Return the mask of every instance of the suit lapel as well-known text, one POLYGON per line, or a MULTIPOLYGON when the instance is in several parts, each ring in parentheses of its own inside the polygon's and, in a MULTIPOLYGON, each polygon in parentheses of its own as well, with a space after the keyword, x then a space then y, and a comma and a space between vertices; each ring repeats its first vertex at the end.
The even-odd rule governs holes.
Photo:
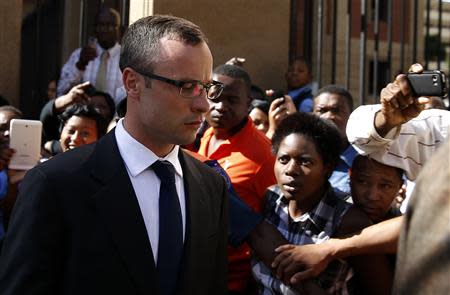
POLYGON ((149 294, 150 289, 155 291, 157 284, 155 264, 151 248, 142 214, 124 163, 120 155, 113 130, 99 141, 92 156, 95 164, 92 170, 92 176, 101 183, 101 188, 93 195, 93 199, 100 215, 104 222, 131 276, 135 282, 140 294, 149 294))
POLYGON ((178 289, 180 294, 195 294, 196 287, 190 284, 197 281, 193 278, 196 276, 196 264, 201 263, 202 255, 201 250, 208 246, 206 245, 207 237, 207 233, 203 229, 205 225, 209 222, 207 204, 207 195, 202 187, 201 174, 190 158, 186 157, 180 148, 180 161, 183 168, 183 174, 185 190, 187 219, 186 226, 186 237, 182 268, 178 289))

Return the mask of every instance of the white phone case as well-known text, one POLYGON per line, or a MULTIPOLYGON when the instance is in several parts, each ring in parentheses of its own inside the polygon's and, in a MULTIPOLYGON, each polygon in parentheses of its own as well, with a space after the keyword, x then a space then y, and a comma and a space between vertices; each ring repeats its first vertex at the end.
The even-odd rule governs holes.
POLYGON ((13 119, 10 123, 10 147, 16 151, 11 160, 9 166, 10 169, 25 170, 31 169, 33 167, 39 162, 41 147, 42 124, 39 120, 31 120, 13 119))

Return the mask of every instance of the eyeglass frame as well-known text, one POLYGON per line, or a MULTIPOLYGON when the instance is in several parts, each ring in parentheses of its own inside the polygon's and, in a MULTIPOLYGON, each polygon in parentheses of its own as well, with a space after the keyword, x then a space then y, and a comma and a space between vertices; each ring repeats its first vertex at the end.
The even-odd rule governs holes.
POLYGON ((223 83, 213 80, 211 83, 205 84, 203 82, 196 80, 176 80, 161 76, 151 73, 147 73, 139 70, 133 69, 134 71, 147 78, 156 80, 164 82, 170 84, 179 88, 179 94, 184 97, 189 98, 194 98, 199 96, 195 96, 189 97, 181 94, 183 85, 187 83, 196 83, 201 85, 202 86, 202 90, 205 89, 207 98, 212 101, 213 100, 217 99, 222 93, 225 87, 223 83), (220 90, 218 93, 217 97, 211 98, 208 95, 209 89, 213 86, 220 86, 220 90))

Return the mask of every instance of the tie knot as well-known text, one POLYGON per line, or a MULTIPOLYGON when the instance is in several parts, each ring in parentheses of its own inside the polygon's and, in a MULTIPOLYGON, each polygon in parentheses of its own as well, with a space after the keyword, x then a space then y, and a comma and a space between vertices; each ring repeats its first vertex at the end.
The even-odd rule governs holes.
POLYGON ((155 163, 151 165, 152 168, 158 177, 161 181, 162 182, 174 183, 175 181, 175 169, 173 165, 170 162, 166 161, 156 161, 155 163))

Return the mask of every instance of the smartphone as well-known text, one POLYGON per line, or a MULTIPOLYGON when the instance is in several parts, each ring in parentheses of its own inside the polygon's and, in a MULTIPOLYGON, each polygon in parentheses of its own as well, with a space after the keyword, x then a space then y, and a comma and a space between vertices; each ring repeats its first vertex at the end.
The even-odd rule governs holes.
POLYGON ((16 151, 11 160, 9 166, 10 169, 25 170, 31 169, 33 167, 39 162, 41 146, 42 126, 41 122, 37 120, 31 120, 13 119, 10 123, 10 147, 16 151))
POLYGON ((421 73, 408 73, 407 76, 414 97, 426 96, 430 97, 433 96, 444 97, 447 95, 446 80, 445 74, 439 70, 432 71, 425 71, 421 73))

